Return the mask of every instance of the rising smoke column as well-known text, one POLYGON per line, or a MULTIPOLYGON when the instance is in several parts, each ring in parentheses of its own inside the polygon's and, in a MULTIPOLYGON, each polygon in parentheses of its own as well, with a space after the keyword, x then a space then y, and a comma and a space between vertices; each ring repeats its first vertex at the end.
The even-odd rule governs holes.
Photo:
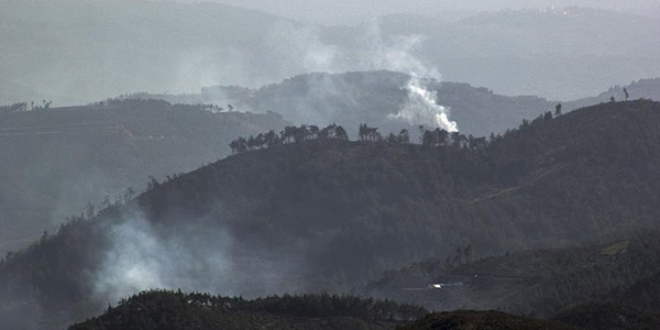
MULTIPOLYGON (((426 63, 417 54, 428 37, 417 34, 389 34, 383 32, 378 19, 374 19, 355 29, 355 43, 349 46, 329 43, 322 36, 318 28, 300 27, 289 22, 277 23, 266 39, 265 48, 272 50, 273 54, 270 59, 281 69, 280 75, 293 72, 301 73, 320 72, 334 74, 355 71, 371 71, 384 70, 408 74, 412 77, 399 88, 407 92, 407 99, 397 113, 387 116, 393 120, 401 120, 411 125, 424 125, 430 127, 439 127, 451 132, 458 131, 457 124, 449 119, 449 109, 437 103, 437 93, 430 91, 427 84, 433 81, 440 81, 441 76, 437 68, 426 63)), ((314 108, 314 102, 324 102, 329 95, 343 98, 344 103, 359 106, 359 100, 351 99, 351 95, 337 95, 334 91, 343 90, 342 86, 332 86, 336 83, 330 79, 309 79, 309 88, 310 102, 302 102, 299 113, 304 114, 302 121, 308 123, 330 123, 334 119, 326 113, 316 113, 308 110, 314 108)))
POLYGON ((401 35, 385 38, 376 20, 369 27, 365 44, 369 45, 368 57, 370 61, 368 65, 369 69, 381 69, 407 73, 412 77, 402 89, 407 91, 408 98, 397 114, 388 115, 388 118, 402 120, 411 125, 422 125, 435 126, 450 132, 455 132, 459 130, 456 122, 449 119, 450 112, 448 108, 437 103, 437 92, 429 90, 427 83, 433 81, 440 81, 441 76, 437 68, 428 65, 416 56, 415 52, 420 49, 426 37, 419 35, 401 35))
POLYGON ((448 132, 459 132, 457 123, 449 119, 450 112, 448 108, 437 103, 437 92, 429 90, 427 86, 425 86, 420 78, 413 74, 405 87, 404 87, 408 94, 408 98, 403 106, 397 114, 389 115, 389 119, 398 119, 406 121, 409 125, 428 124, 432 124, 448 132))

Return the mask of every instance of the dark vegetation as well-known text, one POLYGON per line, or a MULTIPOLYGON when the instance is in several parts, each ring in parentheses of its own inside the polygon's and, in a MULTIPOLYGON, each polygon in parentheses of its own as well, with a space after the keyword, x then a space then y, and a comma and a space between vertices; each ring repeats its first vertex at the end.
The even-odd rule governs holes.
POLYGON ((58 224, 67 216, 87 209, 84 203, 91 202, 104 209, 116 196, 126 194, 128 186, 139 192, 149 175, 161 180, 174 173, 187 172, 230 154, 230 149, 227 145, 235 136, 254 134, 271 129, 280 129, 288 124, 281 117, 274 115, 259 115, 235 112, 213 113, 209 105, 182 105, 153 100, 110 100, 87 106, 33 110, 27 102, 4 107, 0 111, 0 207, 4 211, 0 215, 0 254, 5 254, 8 250, 21 248, 38 239, 45 229, 52 230, 51 226, 58 224))
POLYGON ((540 250, 528 251, 463 263, 455 258, 444 260, 428 260, 398 271, 390 272, 378 281, 371 283, 365 294, 403 301, 413 302, 434 310, 451 310, 461 308, 496 309, 511 313, 549 317, 557 314, 567 307, 611 300, 628 303, 647 310, 657 308, 653 300, 658 291, 657 275, 660 271, 660 245, 656 239, 659 233, 657 229, 639 235, 633 239, 600 244, 588 247, 553 250, 540 250), (458 283, 463 285, 439 290, 427 290, 426 285, 433 283, 458 283), (645 288, 646 294, 639 294, 640 288, 645 288))
POLYGON ((567 324, 587 330, 651 330, 660 328, 660 310, 650 311, 641 309, 615 301, 610 301, 606 302, 596 302, 578 306, 565 311, 554 318, 556 321, 567 324))
POLYGON ((569 330, 574 328, 556 322, 527 318, 511 315, 496 311, 482 311, 460 310, 459 311, 431 314, 420 320, 411 324, 397 328, 397 330, 470 330, 474 329, 485 330, 528 330, 532 329, 537 330, 569 330))
POLYGON ((301 143, 305 141, 310 141, 317 140, 324 141, 329 140, 348 141, 348 136, 343 127, 335 124, 331 124, 326 127, 321 129, 317 125, 286 126, 284 130, 278 134, 271 130, 265 134, 261 133, 256 136, 251 136, 248 138, 241 137, 232 141, 229 145, 232 150, 232 154, 255 150, 267 147, 268 148, 287 143, 301 143))
MULTIPOLYGON (((78 219, 64 226, 57 235, 49 235, 26 250, 7 257, 0 267, 0 297, 11 299, 13 307, 19 308, 33 299, 42 302, 46 310, 88 299, 92 280, 109 245, 108 229, 127 220, 136 207, 155 228, 156 235, 166 236, 185 218, 187 224, 227 230, 234 238, 234 262, 264 257, 274 260, 295 260, 295 288, 301 292, 346 292, 380 276, 382 271, 434 256, 453 266, 486 256, 529 249, 567 247, 586 242, 632 238, 637 231, 657 224, 660 152, 660 104, 648 101, 607 103, 555 117, 548 113, 500 136, 494 136, 471 147, 469 137, 453 136, 440 130, 424 131, 424 145, 388 143, 386 138, 353 142, 335 139, 317 139, 284 144, 251 152, 244 152, 166 182, 152 181, 149 191, 124 204, 118 203, 89 220, 78 219)), ((502 309, 544 315, 561 302, 581 302, 584 295, 596 297, 601 293, 584 291, 588 283, 600 283, 602 290, 616 287, 627 273, 639 279, 659 273, 643 263, 655 257, 652 243, 631 240, 627 253, 601 256, 586 253, 584 257, 549 257, 558 268, 576 269, 562 277, 549 277, 526 295, 520 293, 519 300, 504 305, 502 309), (589 276, 585 278, 578 264, 586 262, 589 276), (529 304, 531 310, 519 309, 529 304)), ((486 302, 469 296, 462 298, 467 308, 486 302)), ((463 274, 476 274, 479 263, 464 268, 463 274)))
POLYGON ((252 300, 215 296, 197 293, 187 294, 164 291, 149 291, 124 299, 115 307, 110 307, 103 315, 69 327, 70 330, 139 330, 198 329, 336 329, 392 329, 395 325, 418 319, 427 313, 424 309, 409 305, 401 305, 386 301, 377 301, 346 296, 313 295, 293 296, 274 296, 252 300))
MULTIPOLYGON (((565 309, 553 318, 557 321, 590 330, 610 330, 619 329, 624 330, 645 329, 660 329, 660 304, 658 300, 660 296, 660 272, 651 276, 635 281, 631 279, 626 283, 616 288, 601 300, 565 309)), ((648 267, 649 262, 628 266, 639 269, 648 267)), ((654 238, 648 245, 657 244, 654 238)))

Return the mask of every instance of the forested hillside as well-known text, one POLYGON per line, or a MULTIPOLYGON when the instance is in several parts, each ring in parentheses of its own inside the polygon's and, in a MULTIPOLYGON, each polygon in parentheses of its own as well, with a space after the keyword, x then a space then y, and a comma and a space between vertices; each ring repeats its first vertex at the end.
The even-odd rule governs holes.
POLYGON ((64 108, 52 108, 44 104, 19 104, 0 108, 0 179, 3 183, 0 188, 0 254, 4 255, 9 250, 22 248, 40 237, 45 230, 53 230, 70 215, 106 207, 117 198, 132 198, 144 189, 150 175, 160 180, 175 173, 187 172, 226 156, 230 153, 229 142, 238 135, 256 134, 270 129, 280 130, 288 123, 276 115, 257 115, 231 112, 211 113, 217 109, 204 105, 172 105, 164 101, 142 100, 111 101, 93 105, 64 108))
POLYGON ((109 308, 104 315, 69 327, 70 330, 101 330, 196 329, 204 330, 211 329, 318 329, 336 330, 351 329, 392 329, 397 325, 418 319, 426 313, 424 309, 409 305, 401 305, 389 302, 343 296, 314 295, 271 297, 249 300, 195 293, 187 294, 163 291, 149 291, 122 300, 116 307, 109 308))
POLYGON ((526 330, 530 329, 541 330, 570 330, 574 328, 555 322, 539 320, 517 316, 510 315, 496 311, 479 311, 462 310, 458 311, 438 313, 429 315, 418 321, 408 325, 398 328, 401 330, 469 330, 473 329, 488 330, 499 330, 503 329, 512 330, 526 330))
POLYGON ((13 303, 2 305, 6 314, 38 298, 45 314, 82 300, 105 305, 110 300, 152 287, 216 292, 225 295, 259 296, 285 292, 345 292, 362 287, 370 279, 379 278, 384 271, 426 258, 453 259, 458 251, 467 259, 537 248, 569 247, 588 242, 630 238, 640 230, 658 224, 660 210, 656 207, 660 185, 660 103, 645 101, 604 103, 556 117, 549 113, 521 125, 519 129, 485 140, 438 130, 425 130, 422 145, 408 144, 403 134, 382 138, 372 126, 360 125, 360 141, 352 142, 310 127, 290 127, 272 144, 261 143, 218 162, 164 182, 152 180, 148 191, 131 201, 121 201, 91 219, 76 219, 55 234, 46 236, 30 248, 7 257, 0 267, 0 296, 13 303), (286 132, 305 132, 289 137, 286 132))
POLYGON ((474 308, 482 310, 496 309, 511 313, 544 317, 554 316, 571 306, 598 303, 610 300, 635 306, 642 310, 657 309, 653 302, 660 271, 660 246, 656 241, 659 231, 657 227, 630 240, 603 243, 586 247, 551 250, 534 250, 487 258, 471 262, 468 251, 457 251, 456 255, 444 260, 429 260, 415 264, 400 270, 387 273, 383 278, 368 285, 365 295, 417 303, 433 310, 451 310, 463 308, 474 308), (432 284, 445 284, 443 288, 427 288, 432 284), (450 283, 461 283, 451 287, 450 283), (645 293, 639 292, 643 286, 645 293))

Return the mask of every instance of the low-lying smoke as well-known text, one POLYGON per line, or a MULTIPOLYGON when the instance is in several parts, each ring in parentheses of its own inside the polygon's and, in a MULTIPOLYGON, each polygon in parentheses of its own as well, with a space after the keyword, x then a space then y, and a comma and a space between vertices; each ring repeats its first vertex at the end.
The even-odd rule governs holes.
POLYGON ((276 251, 271 255, 264 254, 234 240, 229 232, 216 225, 203 224, 199 219, 186 219, 175 224, 159 227, 145 219, 139 212, 134 212, 127 219, 111 228, 108 233, 112 247, 102 255, 102 265, 94 276, 93 293, 96 300, 106 303, 114 303, 123 298, 144 290, 153 289, 165 289, 204 292, 232 296, 256 297, 270 294, 293 293, 301 290, 289 280, 299 269, 293 256, 277 255, 276 251))
POLYGON ((188 230, 188 234, 166 237, 157 232, 151 224, 138 215, 134 215, 124 222, 115 226, 110 232, 112 247, 103 258, 104 262, 96 277, 94 288, 96 296, 114 301, 143 290, 158 288, 167 288, 191 290, 218 290, 212 286, 231 274, 232 268, 231 261, 226 254, 231 242, 228 236, 216 230, 212 244, 197 233, 192 233, 188 230))

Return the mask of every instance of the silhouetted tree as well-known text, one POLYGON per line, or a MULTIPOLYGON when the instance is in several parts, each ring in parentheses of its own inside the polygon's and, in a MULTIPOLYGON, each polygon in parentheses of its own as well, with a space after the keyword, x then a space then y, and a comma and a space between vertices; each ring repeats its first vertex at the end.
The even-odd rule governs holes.
POLYGON ((406 144, 410 142, 409 133, 407 129, 402 129, 399 134, 399 139, 400 143, 402 143, 406 144))
POLYGON ((310 125, 309 128, 309 139, 313 140, 318 138, 320 131, 319 127, 315 125, 310 125))
POLYGON ((359 132, 358 132, 360 140, 364 142, 365 140, 366 142, 367 134, 367 125, 365 124, 360 124, 359 128, 359 132))
POLYGON ((335 138, 342 141, 348 141, 348 135, 344 128, 340 125, 337 125, 334 130, 335 132, 335 138))
POLYGON ((361 124, 359 127, 359 132, 360 140, 362 141, 375 142, 381 140, 382 138, 381 134, 376 130, 379 130, 375 127, 370 127, 365 124, 361 124))
POLYGON ((297 129, 295 126, 286 126, 284 130, 281 134, 282 138, 282 141, 285 143, 290 143, 294 140, 294 136, 297 129))
POLYGON ((272 130, 271 130, 265 134, 264 137, 264 141, 265 145, 269 148, 279 143, 280 142, 277 134, 272 130))
POLYGON ((560 103, 558 103, 555 108, 555 117, 561 116, 562 112, 562 104, 560 103))

